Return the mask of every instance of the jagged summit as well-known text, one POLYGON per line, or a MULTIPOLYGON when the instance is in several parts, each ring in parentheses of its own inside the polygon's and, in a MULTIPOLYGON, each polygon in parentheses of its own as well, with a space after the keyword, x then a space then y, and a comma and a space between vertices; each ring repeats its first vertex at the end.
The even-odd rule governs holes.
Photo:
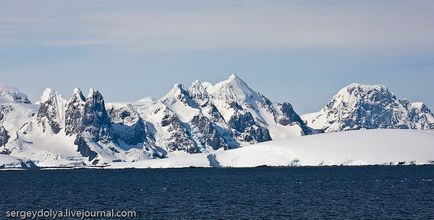
POLYGON ((84 95, 83 94, 82 90, 78 88, 75 88, 73 91, 72 95, 69 101, 69 103, 80 102, 85 102, 86 99, 84 95))
POLYGON ((248 84, 236 75, 232 74, 228 79, 218 83, 212 86, 207 87, 207 91, 216 98, 226 100, 231 100, 236 101, 238 100, 257 99, 259 98, 259 94, 257 92, 250 88, 248 84))
POLYGON ((349 90, 357 88, 363 90, 376 90, 374 89, 388 90, 388 89, 385 85, 379 84, 366 84, 353 82, 343 88, 349 90))
MULTIPOLYGON (((206 102, 209 97, 209 95, 203 82, 197 80, 195 81, 194 81, 188 89, 192 96, 193 97, 199 101, 204 101, 206 102)), ((205 102, 204 104, 206 104, 205 102)))
POLYGON ((228 80, 242 81, 242 80, 237 74, 233 73, 229 76, 228 80))
POLYGON ((182 84, 174 84, 172 88, 167 94, 166 96, 168 96, 176 94, 181 92, 185 92, 187 90, 185 86, 182 84))
POLYGON ((178 101, 180 101, 191 107, 195 108, 197 107, 195 102, 192 98, 191 95, 188 90, 184 85, 180 84, 175 84, 171 90, 161 99, 162 102, 168 105, 172 105, 176 103, 178 101))
POLYGON ((98 89, 97 91, 93 86, 89 88, 89 91, 87 96, 88 98, 93 96, 97 93, 99 93, 98 89))
POLYGON ((394 94, 385 86, 380 84, 372 85, 363 84, 357 83, 352 83, 347 86, 343 88, 339 91, 335 97, 339 97, 339 96, 345 99, 351 98, 351 97, 359 99, 364 98, 370 99, 373 98, 381 99, 385 97, 374 97, 379 94, 386 96, 393 97, 394 97, 394 94))
POLYGON ((63 99, 62 95, 56 91, 50 88, 46 88, 43 92, 42 96, 39 99, 37 103, 43 103, 53 99, 57 97, 61 99, 63 99))
POLYGON ((64 123, 65 118, 64 114, 66 101, 61 95, 61 94, 52 89, 48 88, 44 90, 44 91, 38 102, 39 106, 36 120, 38 124, 42 127, 44 132, 47 131, 51 131, 55 133, 55 134, 59 133, 62 128, 64 128, 65 122, 64 123))
POLYGON ((232 74, 228 77, 229 78, 221 82, 216 84, 217 85, 228 84, 232 85, 236 85, 240 86, 249 87, 245 81, 241 79, 238 75, 234 74, 232 74))

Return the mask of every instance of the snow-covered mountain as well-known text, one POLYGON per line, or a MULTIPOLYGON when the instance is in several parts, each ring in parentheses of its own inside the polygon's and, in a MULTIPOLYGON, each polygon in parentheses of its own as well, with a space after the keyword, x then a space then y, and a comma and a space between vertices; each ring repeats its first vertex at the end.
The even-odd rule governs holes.
POLYGON ((412 103, 406 100, 397 98, 389 89, 382 85, 366 85, 353 83, 341 89, 325 107, 319 112, 308 114, 302 116, 309 126, 316 129, 320 129, 326 132, 330 132, 351 130, 387 128, 394 129, 416 129, 423 130, 434 129, 434 116, 427 106, 419 102, 412 103))
POLYGON ((9 142, 18 139, 18 131, 29 119, 35 115, 38 107, 30 102, 26 95, 15 88, 1 84, 0 85, 0 153, 6 154, 10 151, 5 147, 9 142))
POLYGON ((160 157, 169 157, 177 154, 211 152, 241 147, 242 146, 282 138, 293 137, 315 133, 316 131, 307 127, 289 103, 274 103, 261 94, 252 89, 236 75, 231 75, 228 80, 212 85, 211 83, 196 81, 189 87, 177 84, 163 97, 157 100, 147 98, 131 103, 106 103, 101 93, 93 88, 85 97, 80 89, 75 89, 69 101, 53 89, 46 89, 36 105, 30 103, 26 96, 14 88, 3 86, 1 90, 0 133, 0 149, 3 155, 18 159, 30 160, 40 167, 78 166, 105 165, 117 162, 131 162, 160 157))
MULTIPOLYGON (((206 166, 222 166, 242 158, 256 158, 260 155, 276 155, 284 160, 284 164, 293 162, 285 160, 291 155, 281 155, 287 151, 268 151, 267 148, 261 149, 262 144, 256 145, 255 151, 239 149, 233 152, 246 152, 246 156, 241 156, 237 153, 224 153, 228 150, 269 141, 283 139, 286 146, 292 140, 309 140, 296 137, 324 132, 382 128, 427 130, 434 129, 434 117, 428 107, 422 103, 399 99, 383 85, 370 85, 352 84, 344 88, 319 112, 300 117, 290 103, 275 103, 251 88, 236 75, 231 75, 228 79, 215 84, 197 81, 188 86, 177 84, 161 99, 144 98, 136 102, 122 103, 106 103, 101 93, 92 87, 86 97, 79 88, 74 90, 69 101, 53 89, 46 89, 36 104, 31 104, 26 95, 17 89, 5 85, 0 86, 0 168, 66 167, 105 166, 119 167, 124 165, 139 164, 146 160, 169 157, 174 159, 161 161, 179 161, 175 158, 198 159, 198 163, 210 163, 206 166)), ((181 163, 195 166, 195 162, 185 162, 181 163)), ((259 159, 253 164, 262 163, 259 159)), ((276 164, 271 161, 265 164, 276 164)))
POLYGON ((274 103, 261 94, 253 90, 242 80, 234 74, 226 80, 214 85, 210 83, 197 81, 193 82, 188 88, 183 85, 177 84, 163 97, 157 100, 143 99, 135 103, 108 103, 108 111, 118 111, 125 108, 125 114, 138 114, 143 120, 149 124, 150 131, 155 139, 155 145, 164 150, 163 154, 169 154, 178 152, 197 153, 236 148, 244 145, 267 141, 274 139, 312 134, 316 131, 307 127, 289 103, 274 103))

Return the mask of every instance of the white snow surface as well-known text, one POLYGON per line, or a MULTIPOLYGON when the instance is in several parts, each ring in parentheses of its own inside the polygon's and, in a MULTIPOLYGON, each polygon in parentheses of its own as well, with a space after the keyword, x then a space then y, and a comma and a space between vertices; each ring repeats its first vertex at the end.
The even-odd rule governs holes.
POLYGON ((129 163, 120 163, 112 164, 109 168, 171 168, 194 167, 247 167, 270 166, 310 166, 353 165, 396 165, 402 162, 406 164, 432 164, 434 160, 434 131, 402 130, 359 130, 298 137, 261 143, 232 150, 222 151, 206 154, 180 155, 165 159, 152 160, 129 163))
POLYGON ((19 90, 17 88, 2 84, 1 82, 0 84, 0 104, 3 103, 22 103, 29 100, 28 99, 27 96, 19 90))
POLYGON ((18 159, 14 157, 7 155, 0 154, 0 170, 3 169, 26 169, 31 168, 31 164, 33 164, 28 160, 24 160, 18 159))

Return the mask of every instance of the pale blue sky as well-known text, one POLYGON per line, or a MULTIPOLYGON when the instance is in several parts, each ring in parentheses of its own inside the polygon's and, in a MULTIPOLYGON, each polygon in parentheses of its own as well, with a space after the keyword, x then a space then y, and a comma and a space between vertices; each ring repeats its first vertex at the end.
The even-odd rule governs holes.
POLYGON ((434 109, 434 1, 375 0, 273 1, 154 1, 74 0, 8 1, 0 0, 0 82, 18 87, 35 101, 46 87, 56 89, 68 99, 73 88, 79 87, 86 91, 91 85, 97 87, 109 101, 131 101, 147 96, 160 97, 170 90, 174 83, 190 84, 195 79, 214 83, 225 79, 232 73, 236 73, 253 88, 275 101, 290 101, 300 113, 315 111, 323 107, 340 88, 352 82, 385 84, 398 96, 414 101, 423 101, 434 109))

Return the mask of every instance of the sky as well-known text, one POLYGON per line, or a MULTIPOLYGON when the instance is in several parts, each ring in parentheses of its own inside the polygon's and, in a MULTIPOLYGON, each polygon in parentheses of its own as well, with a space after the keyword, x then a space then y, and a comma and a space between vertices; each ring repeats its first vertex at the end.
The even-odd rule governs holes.
POLYGON ((166 94, 175 83, 191 84, 195 79, 215 83, 226 79, 234 72, 255 89, 274 101, 291 102, 299 113, 318 111, 343 87, 352 82, 387 85, 399 98, 425 102, 429 107, 434 108, 434 1, 428 0, 292 0, 233 0, 229 1, 193 0, 154 1, 138 0, 38 0, 0 0, 0 82, 18 88, 29 96, 35 102, 47 87, 55 89, 68 99, 74 88, 79 87, 85 90, 92 86, 101 91, 107 101, 133 101, 149 96, 158 98, 166 94))

